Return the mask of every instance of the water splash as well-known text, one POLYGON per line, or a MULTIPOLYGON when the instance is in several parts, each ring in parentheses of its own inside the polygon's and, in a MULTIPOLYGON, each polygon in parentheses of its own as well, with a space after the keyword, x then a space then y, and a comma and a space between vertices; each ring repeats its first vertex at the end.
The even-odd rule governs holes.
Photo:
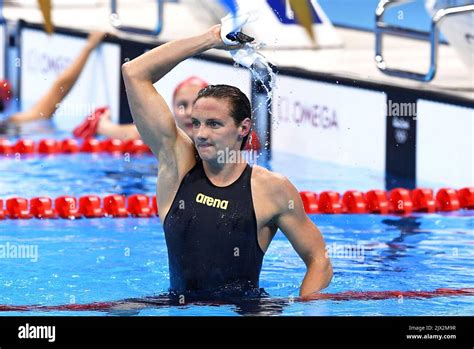
MULTIPOLYGON (((260 138, 265 141, 265 148, 268 152, 268 135, 262 131, 268 129, 267 122, 263 122, 271 114, 272 92, 276 79, 276 75, 273 68, 274 66, 258 51, 266 44, 254 42, 247 42, 242 48, 230 51, 228 51, 235 62, 234 66, 239 65, 248 68, 252 76, 252 84, 255 91, 252 103, 252 113, 257 121, 256 128, 260 138)), ((247 3, 246 8, 239 8, 237 13, 229 15, 221 19, 222 26, 221 31, 222 40, 226 43, 227 33, 236 33, 241 31, 244 25, 256 21, 259 16, 259 10, 251 9, 252 6, 247 3), (236 20, 232 23, 232 17, 236 20)))
POLYGON ((264 89, 267 95, 266 102, 271 102, 272 98, 272 92, 275 85, 276 75, 269 62, 262 60, 258 60, 258 62, 251 67, 250 70, 252 74, 252 78, 254 82, 260 83, 262 88, 264 89))
MULTIPOLYGON (((268 139, 268 126, 265 122, 261 123, 262 120, 268 119, 268 115, 272 116, 272 112, 273 90, 275 86, 276 78, 276 74, 273 68, 274 66, 262 55, 259 53, 253 64, 249 67, 250 73, 251 71, 253 85, 256 90, 255 96, 253 100, 252 110, 252 114, 256 116, 257 124, 261 127, 257 127, 257 131, 261 139, 264 140, 264 148, 268 153, 270 146, 268 139)), ((261 152, 260 155, 264 155, 261 152)))

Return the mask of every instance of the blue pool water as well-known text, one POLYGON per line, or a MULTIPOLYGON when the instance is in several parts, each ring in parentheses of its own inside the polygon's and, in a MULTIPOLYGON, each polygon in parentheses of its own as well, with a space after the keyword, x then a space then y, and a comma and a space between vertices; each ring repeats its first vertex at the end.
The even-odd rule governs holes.
MULTIPOLYGON (((0 305, 56 305, 114 301, 164 294, 169 284, 167 254, 162 226, 158 218, 143 219, 137 218, 119 219, 103 218, 75 220, 0 220, 0 244, 37 246, 38 258, 0 258, 0 305)), ((328 246, 334 250, 340 247, 358 252, 350 254, 331 254, 335 277, 324 293, 337 293, 349 291, 432 291, 439 288, 474 288, 474 254, 473 211, 460 211, 448 214, 415 214, 407 217, 372 215, 310 215, 311 220, 321 229, 328 246)), ((404 299, 399 297, 383 300, 316 300, 308 302, 294 301, 306 268, 282 233, 278 232, 265 256, 261 276, 261 285, 270 296, 251 311, 236 304, 191 304, 148 307, 128 314, 149 315, 217 315, 232 316, 242 314, 291 315, 474 315, 474 296, 437 297, 429 299, 404 299)), ((123 156, 77 154, 69 155, 0 158, 0 199, 15 196, 31 197, 41 195, 49 196, 95 194, 102 196, 112 193, 126 194, 143 193, 151 195, 155 192, 157 163, 152 156, 136 156, 128 159, 123 156)), ((383 176, 370 170, 350 169, 282 154, 274 154, 274 159, 265 166, 289 176, 299 190, 335 190, 383 188, 383 176)), ((106 311, 52 311, 0 312, 0 315, 117 315, 106 311)))

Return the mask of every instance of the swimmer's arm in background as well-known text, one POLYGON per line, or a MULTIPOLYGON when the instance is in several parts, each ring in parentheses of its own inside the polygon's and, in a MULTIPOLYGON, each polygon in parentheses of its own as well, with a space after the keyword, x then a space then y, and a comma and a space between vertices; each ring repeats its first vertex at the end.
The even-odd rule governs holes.
POLYGON ((102 41, 107 34, 103 32, 91 32, 88 37, 87 43, 73 62, 60 74, 46 94, 29 110, 17 113, 13 115, 8 120, 13 123, 20 123, 38 120, 42 120, 51 118, 61 102, 67 95, 77 81, 90 55, 94 50, 102 41))
POLYGON ((278 184, 281 189, 278 202, 280 212, 275 219, 278 226, 288 239, 297 253, 302 259, 306 265, 307 271, 302 283, 300 290, 300 296, 304 297, 321 290, 328 286, 332 278, 333 272, 330 260, 326 253, 324 240, 320 231, 312 222, 305 213, 302 201, 298 191, 290 181, 286 178, 282 178, 278 184))
POLYGON ((179 63, 184 60, 213 48, 228 48, 222 42, 220 36, 220 25, 216 25, 203 34, 188 38, 172 41, 153 49, 122 65, 122 71, 129 103, 133 118, 142 138, 159 159, 161 151, 164 156, 185 144, 194 147, 188 137, 184 137, 184 132, 179 131, 176 125, 175 120, 169 108, 162 97, 152 85, 161 79, 179 63))

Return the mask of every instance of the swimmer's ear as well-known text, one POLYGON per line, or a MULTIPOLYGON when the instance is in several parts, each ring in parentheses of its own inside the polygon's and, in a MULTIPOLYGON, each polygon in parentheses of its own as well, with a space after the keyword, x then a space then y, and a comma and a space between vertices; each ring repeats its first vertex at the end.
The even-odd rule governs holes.
POLYGON ((252 122, 250 118, 245 118, 241 123, 239 127, 243 128, 242 129, 242 133, 240 135, 242 138, 250 134, 252 123, 252 122))

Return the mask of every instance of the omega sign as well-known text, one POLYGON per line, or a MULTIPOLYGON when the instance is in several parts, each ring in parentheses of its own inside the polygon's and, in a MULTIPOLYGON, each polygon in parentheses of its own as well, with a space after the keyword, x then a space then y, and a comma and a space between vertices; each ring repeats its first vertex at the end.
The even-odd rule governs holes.
POLYGON ((338 120, 336 111, 325 105, 320 105, 316 104, 312 105, 306 105, 300 101, 287 99, 289 98, 280 97, 277 106, 277 117, 279 122, 292 123, 299 125, 307 125, 315 128, 330 129, 339 129, 338 120))
POLYGON ((56 75, 64 71, 66 67, 70 65, 71 61, 71 58, 64 56, 56 56, 54 57, 50 56, 45 52, 39 52, 34 49, 29 49, 26 56, 27 67, 29 71, 38 71, 42 74, 46 74, 53 73, 56 75))

